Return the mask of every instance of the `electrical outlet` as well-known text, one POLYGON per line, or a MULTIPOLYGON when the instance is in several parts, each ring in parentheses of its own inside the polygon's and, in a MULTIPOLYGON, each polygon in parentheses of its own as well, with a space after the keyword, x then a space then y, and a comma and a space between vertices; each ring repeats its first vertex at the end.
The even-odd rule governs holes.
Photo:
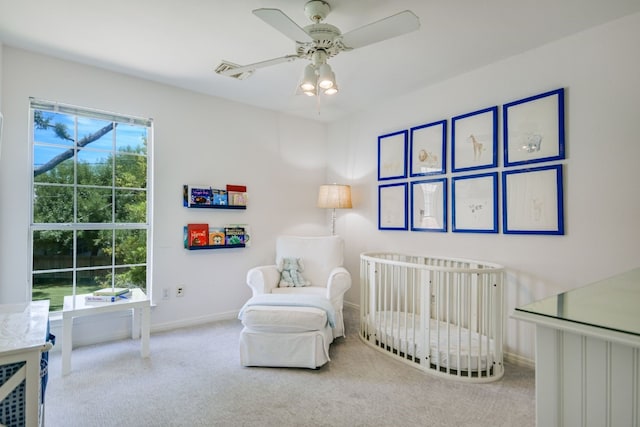
POLYGON ((169 293, 169 288, 163 288, 162 291, 162 299, 166 300, 169 299, 170 294, 169 293))
POLYGON ((176 295, 177 297, 181 297, 184 296, 184 287, 182 286, 178 286, 176 290, 176 295))

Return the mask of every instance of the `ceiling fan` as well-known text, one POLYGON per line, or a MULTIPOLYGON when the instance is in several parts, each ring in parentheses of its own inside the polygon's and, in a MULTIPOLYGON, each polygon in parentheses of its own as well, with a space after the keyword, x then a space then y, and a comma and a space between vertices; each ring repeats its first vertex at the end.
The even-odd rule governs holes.
POLYGON ((253 10, 253 14, 295 42, 295 53, 243 66, 224 61, 215 69, 215 73, 240 79, 247 78, 260 68, 305 58, 311 62, 305 67, 302 81, 298 88, 311 97, 321 93, 329 95, 336 93, 338 89, 333 71, 327 62, 328 59, 343 51, 349 51, 417 30, 420 26, 419 18, 412 12, 408 10, 387 17, 343 34, 340 29, 332 25, 322 22, 331 10, 330 4, 322 0, 311 0, 306 3, 304 9, 306 15, 313 23, 302 28, 279 9, 263 8, 253 10))

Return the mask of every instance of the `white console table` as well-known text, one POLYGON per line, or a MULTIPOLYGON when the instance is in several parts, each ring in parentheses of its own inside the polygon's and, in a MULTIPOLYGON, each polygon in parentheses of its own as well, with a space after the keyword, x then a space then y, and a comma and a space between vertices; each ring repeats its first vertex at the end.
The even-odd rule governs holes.
POLYGON ((536 325, 536 424, 541 427, 562 426, 640 426, 640 268, 623 274, 517 308, 511 317, 517 319, 532 322, 536 325))
POLYGON ((85 303, 85 295, 68 296, 64 297, 63 310, 63 331, 62 354, 62 375, 66 375, 70 373, 71 367, 71 360, 73 319, 78 317, 125 310, 132 310, 132 340, 140 337, 141 343, 141 357, 149 357, 150 317, 150 300, 141 289, 136 288, 131 290, 131 295, 126 299, 122 299, 115 302, 107 302, 101 303, 93 302, 85 303))
POLYGON ((0 305, 0 366, 20 362, 26 363, 0 387, 0 401, 4 400, 18 386, 25 380, 25 407, 24 420, 27 427, 37 426, 39 422, 40 388, 41 387, 40 372, 41 352, 50 350, 50 344, 47 343, 47 329, 49 309, 49 300, 28 303, 0 305))

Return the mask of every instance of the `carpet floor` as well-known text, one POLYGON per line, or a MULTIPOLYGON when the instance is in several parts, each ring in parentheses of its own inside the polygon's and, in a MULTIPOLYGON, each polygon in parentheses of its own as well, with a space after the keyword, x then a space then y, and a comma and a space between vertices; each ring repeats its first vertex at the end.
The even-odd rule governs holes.
POLYGON ((471 384, 432 376, 387 356, 363 343, 357 335, 358 311, 345 307, 346 338, 338 338, 330 347, 331 361, 320 369, 254 368, 242 367, 239 362, 238 341, 242 325, 235 319, 153 334, 151 338, 151 357, 143 360, 139 355, 139 340, 125 340, 78 348, 73 350, 71 374, 62 378, 60 352, 51 352, 45 414, 45 427, 138 426, 429 426, 527 427, 535 425, 535 382, 533 369, 506 363, 504 378, 493 383, 471 384))

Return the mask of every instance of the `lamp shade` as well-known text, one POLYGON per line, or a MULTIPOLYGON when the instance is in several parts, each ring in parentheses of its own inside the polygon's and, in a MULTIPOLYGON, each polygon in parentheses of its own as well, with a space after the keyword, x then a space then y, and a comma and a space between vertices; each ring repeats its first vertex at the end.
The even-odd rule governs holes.
POLYGON ((331 184, 321 185, 319 191, 317 203, 317 206, 321 208, 352 208, 351 195, 351 188, 349 185, 331 184))
POLYGON ((311 91, 315 91, 315 87, 317 79, 315 68, 312 64, 308 64, 304 70, 303 79, 300 85, 301 89, 306 93, 311 91))

